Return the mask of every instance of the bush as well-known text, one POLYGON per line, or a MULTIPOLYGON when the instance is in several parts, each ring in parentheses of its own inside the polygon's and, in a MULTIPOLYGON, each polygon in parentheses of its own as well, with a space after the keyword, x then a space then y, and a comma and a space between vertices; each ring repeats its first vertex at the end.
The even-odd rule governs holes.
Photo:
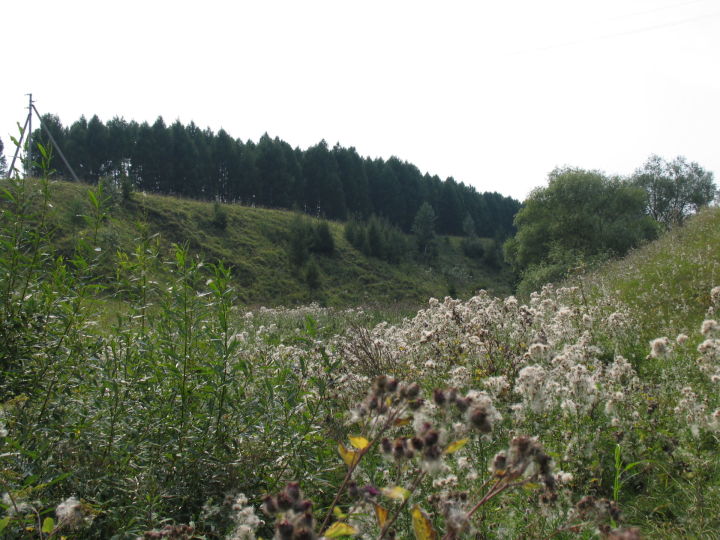
POLYGON ((215 201, 213 205, 213 215, 211 220, 211 224, 215 227, 220 230, 226 230, 228 222, 228 215, 226 209, 221 205, 219 201, 215 201))

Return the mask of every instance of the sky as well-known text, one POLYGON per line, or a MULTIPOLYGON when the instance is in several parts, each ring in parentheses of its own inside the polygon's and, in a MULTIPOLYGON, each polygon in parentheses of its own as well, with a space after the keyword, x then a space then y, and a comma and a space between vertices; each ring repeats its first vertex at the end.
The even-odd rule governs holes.
POLYGON ((83 115, 153 122, 157 117, 226 131, 235 138, 257 141, 265 132, 304 149, 321 141, 355 148, 360 155, 385 159, 395 156, 431 174, 521 199, 546 183, 548 172, 561 165, 629 175, 655 153, 669 160, 681 154, 720 177, 720 0, 538 0, 475 1, 333 0, 196 1, 126 0, 122 2, 36 0, 5 2, 0 9, 4 66, 0 90, 0 135, 9 159, 13 151, 9 138, 26 119, 27 93, 32 93, 41 114, 53 113, 67 126, 83 115))

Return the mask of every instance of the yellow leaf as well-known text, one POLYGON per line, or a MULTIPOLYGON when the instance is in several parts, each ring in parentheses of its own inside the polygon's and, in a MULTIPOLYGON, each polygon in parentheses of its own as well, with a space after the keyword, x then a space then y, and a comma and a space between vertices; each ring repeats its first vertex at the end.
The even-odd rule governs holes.
POLYGON ((333 512, 337 519, 342 520, 340 519, 344 519, 348 517, 346 513, 345 515, 338 506, 334 506, 333 508, 333 512))
POLYGON ((410 494, 408 490, 402 487, 398 486, 392 486, 394 487, 382 488, 382 494, 387 497, 396 500, 405 501, 410 494))
POLYGON ((351 467, 355 465, 359 459, 359 452, 352 450, 347 449, 341 442, 338 446, 338 451, 341 457, 348 467, 351 467))
POLYGON ((527 491, 531 491, 542 488, 541 484, 532 482, 528 482, 523 485, 523 489, 527 491))
POLYGON ((469 439, 467 438, 463 438, 452 443, 444 450, 443 454, 450 454, 455 452, 465 446, 469 439))
POLYGON ((433 528, 429 518, 425 512, 416 504, 411 508, 412 524, 416 540, 437 540, 437 534, 433 528))
POLYGON ((376 504, 374 507, 379 526, 382 529, 387 521, 388 517, 388 510, 376 504))
POLYGON ((357 449, 361 450, 369 446, 370 442, 365 438, 361 436, 349 436, 349 439, 353 447, 357 448, 357 449))
POLYGON ((406 418, 400 418, 395 420, 394 423, 395 426, 403 426, 409 424, 413 421, 413 417, 408 417, 406 418))
POLYGON ((344 536, 353 536, 358 534, 358 530, 351 526, 345 523, 340 522, 336 522, 328 528, 323 535, 324 537, 331 538, 336 538, 344 536))

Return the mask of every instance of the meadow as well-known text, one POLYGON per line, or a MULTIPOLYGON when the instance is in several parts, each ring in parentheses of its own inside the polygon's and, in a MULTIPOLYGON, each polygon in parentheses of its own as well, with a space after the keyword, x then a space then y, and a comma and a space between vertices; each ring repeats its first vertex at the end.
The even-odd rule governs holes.
POLYGON ((0 226, 0 370, 0 534, 8 538, 371 538, 713 538, 720 529, 720 392, 720 209, 707 209, 653 243, 611 263, 520 299, 481 291, 463 298, 431 298, 418 310, 399 312, 379 307, 253 307, 246 297, 240 299, 232 269, 218 261, 204 262, 184 244, 169 246, 164 236, 139 232, 132 248, 108 249, 123 243, 106 241, 107 218, 101 197, 92 190, 83 211, 83 234, 63 243, 52 215, 54 182, 5 181, 0 226))

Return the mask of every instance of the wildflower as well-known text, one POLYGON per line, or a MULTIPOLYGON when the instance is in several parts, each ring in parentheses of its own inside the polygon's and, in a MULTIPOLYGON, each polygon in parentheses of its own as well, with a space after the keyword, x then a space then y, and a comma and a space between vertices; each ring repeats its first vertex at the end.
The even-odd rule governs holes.
POLYGON ((76 528, 82 524, 86 516, 82 503, 73 495, 58 505, 55 512, 58 519, 59 526, 72 529, 76 528))
POLYGON ((686 334, 682 333, 676 337, 676 343, 679 345, 683 345, 689 338, 686 334))
POLYGON ((716 333, 720 330, 720 326, 716 320, 704 320, 701 327, 701 333, 706 336, 716 333))
POLYGON ((650 346, 651 350, 650 357, 658 359, 666 357, 670 351, 669 346, 670 342, 667 337, 663 337, 655 339, 650 342, 650 346))

